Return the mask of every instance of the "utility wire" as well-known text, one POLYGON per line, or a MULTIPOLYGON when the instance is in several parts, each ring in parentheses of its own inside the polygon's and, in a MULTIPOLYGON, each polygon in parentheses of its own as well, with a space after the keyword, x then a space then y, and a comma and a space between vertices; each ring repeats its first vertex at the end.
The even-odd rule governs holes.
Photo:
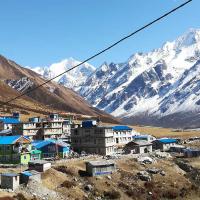
POLYGON ((179 9, 183 7, 187 4, 191 2, 193 0, 189 0, 184 3, 178 6, 166 13, 152 21, 145 25, 133 32, 119 40, 102 50, 90 57, 86 59, 77 65, 71 68, 56 76, 35 87, 29 90, 24 92, 17 96, 1 104, 1 106, 3 106, 17 99, 21 98, 21 97, 34 91, 46 84, 57 78, 66 73, 72 70, 89 61, 112 48, 120 43, 125 40, 129 38, 139 32, 145 29, 155 23, 159 21, 164 18, 173 13, 179 9))

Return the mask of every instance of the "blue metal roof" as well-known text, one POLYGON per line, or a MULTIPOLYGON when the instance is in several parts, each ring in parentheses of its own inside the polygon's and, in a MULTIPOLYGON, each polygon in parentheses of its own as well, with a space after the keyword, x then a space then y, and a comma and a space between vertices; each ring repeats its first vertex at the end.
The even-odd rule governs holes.
POLYGON ((177 141, 178 140, 169 138, 165 138, 163 139, 158 139, 158 141, 165 144, 172 143, 177 143, 177 141))
POLYGON ((36 149, 39 149, 45 146, 54 143, 52 144, 57 144, 58 146, 65 147, 69 147, 69 145, 64 143, 65 142, 56 141, 58 140, 49 139, 47 140, 33 141, 32 144, 36 149))
POLYGON ((5 143, 5 145, 8 144, 12 144, 18 139, 22 136, 21 135, 17 135, 15 136, 0 136, 0 145, 4 145, 5 143))
POLYGON ((20 123, 20 120, 16 118, 6 117, 2 118, 0 118, 0 122, 1 121, 5 124, 16 124, 20 123))
POLYGON ((22 174, 28 176, 32 176, 33 174, 29 171, 25 171, 20 174, 22 174))
POLYGON ((131 130, 133 129, 129 127, 124 125, 116 125, 118 126, 114 126, 112 127, 114 131, 120 131, 127 130, 131 130))

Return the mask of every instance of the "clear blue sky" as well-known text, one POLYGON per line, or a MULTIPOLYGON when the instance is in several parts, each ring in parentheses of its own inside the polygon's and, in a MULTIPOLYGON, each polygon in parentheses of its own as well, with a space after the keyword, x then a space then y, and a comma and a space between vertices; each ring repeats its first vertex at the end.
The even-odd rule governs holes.
MULTIPOLYGON (((45 66, 69 57, 74 57, 75 59, 82 60, 90 56, 125 35, 129 33, 179 4, 185 2, 182 0, 2 0, 0 7, 0 54, 9 58, 24 66, 45 66)), ((90 62, 92 65, 98 66, 105 61, 109 61, 119 62, 127 60, 129 56, 136 52, 145 52, 161 46, 165 41, 174 39, 179 35, 191 28, 200 28, 200 0, 193 0, 191 3, 174 14, 124 42, 103 55, 90 62)))

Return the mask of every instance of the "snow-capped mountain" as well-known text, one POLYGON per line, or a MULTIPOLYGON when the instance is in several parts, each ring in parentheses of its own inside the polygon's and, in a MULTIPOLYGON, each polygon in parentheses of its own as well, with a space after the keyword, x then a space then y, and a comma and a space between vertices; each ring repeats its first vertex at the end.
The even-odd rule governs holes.
MULTIPOLYGON (((69 88, 74 88, 78 86, 85 81, 87 77, 91 75, 95 70, 95 67, 87 63, 85 63, 79 67, 74 69, 71 71, 66 73, 59 77, 55 79, 55 81, 69 88)), ((43 67, 27 67, 39 74, 43 76, 42 77, 46 79, 50 79, 57 76, 58 75, 71 68, 81 63, 81 62, 76 60, 72 58, 68 58, 70 59, 61 60, 63 61, 56 63, 49 65, 51 66, 43 67)))
MULTIPOLYGON (((200 30, 196 29, 191 29, 187 32, 172 42, 167 42, 160 48, 147 53, 137 53, 131 56, 126 62, 118 64, 113 63, 109 64, 105 63, 101 66, 90 76, 86 80, 79 89, 79 93, 89 101, 93 105, 115 116, 122 118, 131 123, 139 123, 168 126, 167 124, 174 126, 186 126, 183 119, 189 113, 196 114, 200 112, 200 55, 200 30), (179 119, 180 123, 176 121, 174 124, 170 121, 172 114, 174 118, 179 115, 179 119), (167 120, 164 123, 163 119, 167 120)), ((191 126, 196 126, 194 122, 191 126)), ((189 123, 188 118, 186 122, 189 123)))

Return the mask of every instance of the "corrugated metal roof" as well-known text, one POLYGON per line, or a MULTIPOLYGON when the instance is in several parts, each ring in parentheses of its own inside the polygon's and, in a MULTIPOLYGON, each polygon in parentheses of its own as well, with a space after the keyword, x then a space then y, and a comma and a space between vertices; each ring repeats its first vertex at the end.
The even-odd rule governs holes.
POLYGON ((100 166, 113 165, 116 163, 112 161, 98 160, 96 161, 89 161, 85 162, 88 163, 93 166, 100 166))
POLYGON ((54 143, 52 144, 57 144, 58 146, 65 147, 69 147, 69 145, 63 142, 57 141, 58 140, 49 139, 47 140, 33 141, 32 144, 35 148, 39 149, 45 146, 54 143))
POLYGON ((158 141, 165 144, 172 143, 177 143, 177 141, 178 140, 169 138, 165 138, 163 139, 159 139, 158 141))
POLYGON ((135 143, 137 145, 141 146, 152 145, 152 143, 145 141, 140 141, 134 142, 136 141, 132 142, 135 143))
POLYGON ((128 130, 132 130, 133 129, 129 127, 124 125, 116 125, 118 126, 114 126, 112 127, 114 131, 128 130))
POLYGON ((0 136, 0 145, 3 145, 6 144, 4 145, 8 144, 12 144, 18 139, 22 136, 18 135, 16 136, 0 136))
POLYGON ((1 176, 5 176, 14 177, 19 176, 19 174, 13 173, 5 173, 1 174, 1 176))
POLYGON ((12 132, 12 130, 10 129, 7 129, 0 131, 0 135, 9 134, 13 133, 12 132))
POLYGON ((20 120, 16 118, 4 117, 6 118, 0 118, 0 121, 4 123, 5 124, 16 124, 20 123, 20 120))
POLYGON ((148 135, 134 135, 136 136, 132 136, 132 138, 139 139, 145 138, 146 140, 148 137, 148 135))
POLYGON ((26 176, 31 176, 40 174, 40 172, 33 170, 29 170, 31 171, 22 171, 24 172, 20 173, 26 176))

